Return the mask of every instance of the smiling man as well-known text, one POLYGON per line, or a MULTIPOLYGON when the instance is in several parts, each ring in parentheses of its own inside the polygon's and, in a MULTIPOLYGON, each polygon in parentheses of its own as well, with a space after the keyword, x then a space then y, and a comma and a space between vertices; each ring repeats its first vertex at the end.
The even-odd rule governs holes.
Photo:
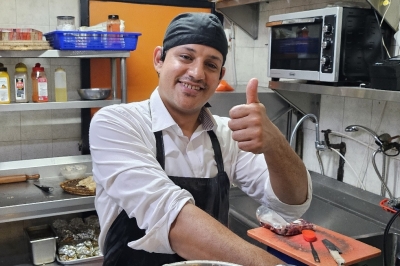
POLYGON ((93 117, 90 128, 90 144, 93 166, 93 175, 97 185, 95 203, 101 226, 99 243, 104 256, 104 265, 159 265, 187 260, 216 260, 236 263, 242 265, 276 265, 277 259, 265 251, 243 240, 228 229, 229 193, 230 184, 234 184, 260 203, 274 210, 289 222, 300 217, 307 209, 311 200, 312 191, 310 178, 301 160, 292 150, 284 137, 273 123, 267 118, 265 106, 258 101, 256 79, 250 80, 246 91, 247 103, 231 108, 230 119, 213 115, 207 107, 207 102, 214 93, 225 72, 224 66, 228 48, 223 26, 215 15, 206 13, 184 13, 173 19, 167 29, 162 46, 156 47, 153 56, 154 67, 159 75, 159 84, 147 101, 104 107, 93 117))

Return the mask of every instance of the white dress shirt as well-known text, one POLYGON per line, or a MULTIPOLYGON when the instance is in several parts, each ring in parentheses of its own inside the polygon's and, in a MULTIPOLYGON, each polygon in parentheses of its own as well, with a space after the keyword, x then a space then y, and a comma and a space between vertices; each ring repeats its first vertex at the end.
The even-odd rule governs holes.
POLYGON ((183 206, 188 201, 194 203, 194 199, 189 192, 175 185, 167 176, 196 177, 210 178, 217 175, 217 169, 210 137, 207 133, 207 127, 211 127, 215 132, 220 143, 225 170, 231 182, 260 203, 274 210, 289 222, 298 218, 307 210, 311 201, 312 189, 310 176, 308 174, 308 199, 303 205, 288 205, 278 200, 271 187, 268 169, 263 155, 258 155, 240 150, 231 136, 231 131, 227 125, 229 118, 212 115, 208 108, 204 108, 203 115, 209 116, 210 125, 200 124, 189 140, 182 132, 165 107, 156 88, 148 101, 108 106, 99 110, 93 118, 90 127, 90 145, 93 167, 93 176, 97 184, 95 203, 101 226, 99 242, 102 251, 106 235, 110 227, 123 208, 130 217, 136 217, 139 228, 147 230, 145 236, 128 244, 131 248, 160 253, 175 253, 171 248, 168 239, 170 227, 183 206), (154 132, 163 131, 165 155, 165 172, 156 159, 156 144, 154 132))

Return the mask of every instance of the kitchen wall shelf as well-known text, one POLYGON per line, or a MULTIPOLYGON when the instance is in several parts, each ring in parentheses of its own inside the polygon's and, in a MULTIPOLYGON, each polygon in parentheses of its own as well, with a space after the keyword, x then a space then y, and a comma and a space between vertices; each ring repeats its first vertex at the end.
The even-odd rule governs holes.
POLYGON ((366 99, 387 101, 396 102, 400 102, 400 91, 394 91, 380 90, 368 88, 356 87, 348 87, 332 86, 309 84, 299 83, 293 82, 289 82, 269 81, 269 88, 273 90, 278 93, 282 91, 299 92, 315 94, 348 97, 366 99))
POLYGON ((75 156, 68 156, 4 162, 0 162, 0 176, 6 176, 24 174, 32 175, 37 173, 41 177, 37 180, 28 180, 23 182, 4 184, 0 184, 0 223, 61 215, 95 210, 94 203, 94 196, 82 196, 70 194, 63 191, 59 184, 66 179, 60 175, 60 167, 72 164, 85 164, 89 170, 86 175, 89 175, 92 167, 90 155, 79 155, 75 156), (43 192, 33 184, 49 186, 55 189, 50 193, 43 192))
POLYGON ((4 104, 0 105, 0 112, 5 111, 21 111, 44 110, 64 109, 85 108, 90 108, 103 107, 108 105, 121 103, 121 99, 115 99, 111 100, 106 100, 84 101, 80 101, 56 102, 34 103, 18 103, 4 104))
MULTIPOLYGON (((68 194, 61 189, 60 184, 65 179, 60 176, 59 169, 61 165, 80 163, 84 163, 91 169, 91 155, 79 155, 75 156, 58 157, 28 160, 22 160, 6 162, 0 162, 0 176, 5 176, 23 174, 40 174, 41 178, 37 181, 31 180, 24 182, 0 185, 0 223, 27 220, 35 218, 48 217, 65 214, 77 213, 95 210, 94 203, 94 196, 83 196, 68 194), (39 184, 53 187, 54 191, 51 193, 44 192, 32 184, 39 184)), ((104 100, 86 101, 82 100, 63 102, 29 103, 13 103, 0 105, 0 112, 15 111, 50 110, 53 109, 72 109, 77 108, 85 110, 89 110, 88 108, 102 107, 114 104, 125 103, 127 98, 126 69, 126 58, 130 56, 130 52, 124 51, 76 51, 45 50, 41 51, 1 51, 0 58, 109 58, 111 62, 111 75, 112 93, 111 100, 104 100), (117 99, 116 95, 117 83, 117 59, 120 59, 121 99, 117 99)))
POLYGON ((372 88, 335 86, 312 84, 308 84, 297 81, 269 81, 269 88, 271 89, 299 111, 304 114, 312 113, 319 117, 320 99, 321 95, 326 95, 346 97, 355 98, 375 100, 394 102, 400 102, 400 91, 391 91, 371 89, 372 88))
POLYGON ((69 50, 38 50, 20 51, 8 50, 6 51, 1 51, 0 57, 7 58, 126 58, 130 56, 130 53, 126 51, 111 51, 107 50, 103 51, 91 51, 69 50))

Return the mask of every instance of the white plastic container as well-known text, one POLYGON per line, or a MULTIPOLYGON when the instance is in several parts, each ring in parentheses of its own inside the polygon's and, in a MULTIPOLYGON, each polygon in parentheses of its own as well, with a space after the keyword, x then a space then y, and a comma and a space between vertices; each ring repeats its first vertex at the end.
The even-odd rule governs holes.
POLYGON ((60 67, 56 69, 54 74, 55 80, 55 101, 58 102, 65 102, 68 100, 67 97, 67 89, 66 78, 66 74, 65 70, 60 67))
POLYGON ((27 69, 26 65, 22 63, 18 63, 15 67, 14 82, 15 98, 15 102, 20 103, 24 103, 28 102, 27 89, 27 80, 28 78, 27 69))

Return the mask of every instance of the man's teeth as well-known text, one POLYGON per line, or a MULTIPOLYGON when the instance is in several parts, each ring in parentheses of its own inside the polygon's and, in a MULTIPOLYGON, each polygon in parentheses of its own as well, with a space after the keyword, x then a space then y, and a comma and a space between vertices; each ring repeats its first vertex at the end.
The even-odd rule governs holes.
POLYGON ((193 86, 189 84, 183 83, 182 83, 184 86, 190 89, 197 90, 199 90, 202 89, 198 86, 193 86))

